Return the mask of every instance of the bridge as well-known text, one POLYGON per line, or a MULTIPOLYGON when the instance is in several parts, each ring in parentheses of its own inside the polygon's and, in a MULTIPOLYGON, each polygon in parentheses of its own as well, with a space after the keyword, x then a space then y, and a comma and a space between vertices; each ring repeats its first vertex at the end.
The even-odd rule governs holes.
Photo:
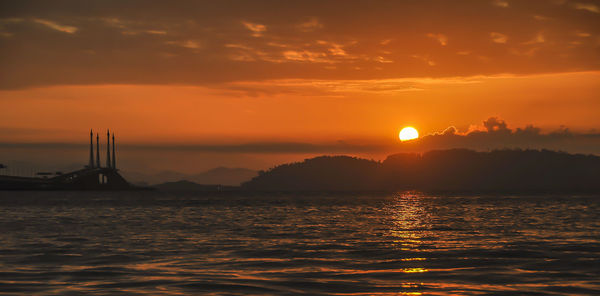
POLYGON ((101 167, 100 158, 100 139, 99 134, 96 134, 96 148, 94 153, 93 131, 90 131, 90 155, 88 164, 82 169, 48 178, 32 177, 25 177, 0 175, 0 190, 118 190, 141 189, 130 184, 120 175, 116 165, 116 153, 114 132, 112 135, 112 154, 111 151, 111 134, 107 130, 106 161, 106 165, 101 167))

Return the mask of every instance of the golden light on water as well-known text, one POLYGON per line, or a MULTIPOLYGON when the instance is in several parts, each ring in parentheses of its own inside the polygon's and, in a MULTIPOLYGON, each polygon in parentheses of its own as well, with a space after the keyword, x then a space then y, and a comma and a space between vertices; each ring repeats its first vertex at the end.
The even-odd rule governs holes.
POLYGON ((428 270, 424 268, 406 268, 401 270, 403 271, 401 272, 408 273, 417 273, 428 272, 428 270))
POLYGON ((416 139, 419 137, 419 133, 418 132, 415 128, 411 127, 406 127, 402 129, 399 134, 399 137, 401 141, 406 141, 416 139))

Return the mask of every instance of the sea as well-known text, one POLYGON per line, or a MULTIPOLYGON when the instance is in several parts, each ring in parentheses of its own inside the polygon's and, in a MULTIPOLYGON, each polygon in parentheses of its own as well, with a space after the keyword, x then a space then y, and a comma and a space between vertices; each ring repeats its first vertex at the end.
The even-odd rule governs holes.
POLYGON ((111 192, 46 192, 0 191, 0 295, 363 295, 600 295, 600 196, 564 195, 519 196, 497 195, 446 196, 408 192, 369 194, 359 193, 249 194, 169 193, 149 191, 111 192))

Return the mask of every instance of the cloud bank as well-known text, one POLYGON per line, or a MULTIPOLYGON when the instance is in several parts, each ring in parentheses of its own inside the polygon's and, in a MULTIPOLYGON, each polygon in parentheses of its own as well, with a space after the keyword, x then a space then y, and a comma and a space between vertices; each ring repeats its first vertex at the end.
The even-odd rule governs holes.
POLYGON ((539 128, 532 125, 528 125, 524 127, 511 129, 505 121, 497 117, 490 117, 477 126, 471 126, 468 131, 459 132, 455 127, 451 126, 441 132, 431 134, 414 141, 402 143, 402 149, 424 151, 437 149, 464 148, 479 150, 504 149, 544 149, 564 151, 574 153, 600 154, 600 133, 594 130, 587 133, 573 132, 564 126, 557 130, 545 133, 539 128))
POLYGON ((256 81, 282 79, 360 80, 417 77, 446 77, 503 74, 530 74, 600 70, 600 16, 597 4, 577 1, 448 1, 442 0, 404 1, 214 1, 178 1, 176 6, 170 1, 24 1, 0 1, 0 87, 4 89, 63 84, 173 84, 206 85, 239 81, 256 81))

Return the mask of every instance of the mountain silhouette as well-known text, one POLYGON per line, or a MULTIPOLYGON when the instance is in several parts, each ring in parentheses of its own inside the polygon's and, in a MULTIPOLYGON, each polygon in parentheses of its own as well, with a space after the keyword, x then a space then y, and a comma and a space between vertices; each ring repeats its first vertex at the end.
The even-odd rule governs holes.
POLYGON ((600 157, 592 155, 571 154, 546 150, 496 150, 488 152, 480 152, 464 149, 452 149, 450 150, 435 150, 420 154, 416 153, 403 153, 391 155, 381 162, 345 156, 322 156, 295 163, 277 166, 242 184, 242 189, 273 191, 363 191, 414 190, 427 191, 472 192, 600 192, 600 157))

